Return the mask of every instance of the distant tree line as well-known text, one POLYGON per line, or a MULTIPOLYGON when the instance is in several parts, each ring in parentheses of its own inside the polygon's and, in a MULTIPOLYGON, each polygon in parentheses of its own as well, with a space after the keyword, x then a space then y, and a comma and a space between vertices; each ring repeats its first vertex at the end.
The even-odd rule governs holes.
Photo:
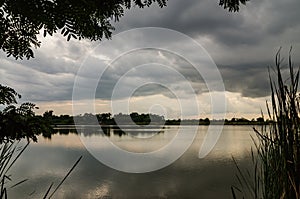
POLYGON ((53 125, 74 125, 74 119, 76 122, 76 124, 95 124, 95 118, 97 118, 96 124, 105 125, 129 124, 146 125, 152 124, 157 125, 207 125, 214 124, 237 125, 258 125, 269 124, 273 122, 270 120, 266 120, 262 117, 254 118, 250 120, 245 118, 236 118, 221 120, 210 120, 209 118, 201 119, 166 119, 162 116, 156 114, 142 113, 133 112, 129 114, 125 114, 121 113, 114 115, 110 113, 100 113, 95 115, 90 113, 86 113, 81 115, 74 116, 66 115, 59 115, 61 116, 54 115, 52 110, 44 112, 43 116, 36 116, 41 117, 47 120, 53 125))

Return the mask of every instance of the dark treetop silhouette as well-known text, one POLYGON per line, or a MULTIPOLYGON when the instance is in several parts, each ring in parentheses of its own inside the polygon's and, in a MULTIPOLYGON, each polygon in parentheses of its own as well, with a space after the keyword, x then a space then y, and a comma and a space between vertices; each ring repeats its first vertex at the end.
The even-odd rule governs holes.
POLYGON ((0 144, 8 141, 19 140, 23 138, 27 138, 29 140, 37 141, 36 135, 42 134, 46 135, 52 133, 52 129, 49 122, 44 118, 35 116, 34 109, 37 108, 33 103, 26 102, 17 107, 15 104, 17 103, 17 98, 22 97, 15 90, 9 87, 0 84, 0 104, 6 106, 2 111, 0 109, 0 144))
MULTIPOLYGON (((103 37, 109 39, 114 29, 110 21, 117 21, 124 15, 124 9, 129 9, 133 6, 137 6, 140 8, 149 7, 154 1, 161 7, 166 6, 166 0, 68 0, 70 1, 62 0, 0 0, 0 49, 4 51, 9 56, 22 59, 24 56, 28 59, 35 56, 32 49, 40 46, 41 42, 36 38, 42 29, 45 37, 47 34, 52 35, 58 31, 69 40, 72 38, 77 39, 101 40, 103 37)), ((240 3, 245 4, 247 0, 220 0, 219 4, 223 7, 231 12, 235 12, 239 10, 240 3)))

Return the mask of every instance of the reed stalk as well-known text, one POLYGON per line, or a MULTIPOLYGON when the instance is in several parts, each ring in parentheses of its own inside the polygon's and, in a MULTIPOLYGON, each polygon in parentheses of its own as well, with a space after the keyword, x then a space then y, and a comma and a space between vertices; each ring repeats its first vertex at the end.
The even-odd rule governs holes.
POLYGON ((244 172, 238 167, 239 188, 234 186, 231 188, 233 198, 240 196, 243 198, 284 199, 300 199, 300 141, 299 137, 300 119, 300 96, 298 92, 299 76, 299 67, 295 72, 291 57, 291 51, 290 49, 288 60, 288 78, 284 78, 283 71, 283 60, 280 55, 280 50, 276 53, 275 67, 269 69, 269 75, 271 91, 271 106, 267 103, 268 116, 273 122, 266 127, 259 130, 254 127, 258 141, 254 141, 256 146, 252 154, 253 170, 250 178, 246 175, 250 171, 244 172), (275 74, 275 82, 271 75, 272 70, 275 74))

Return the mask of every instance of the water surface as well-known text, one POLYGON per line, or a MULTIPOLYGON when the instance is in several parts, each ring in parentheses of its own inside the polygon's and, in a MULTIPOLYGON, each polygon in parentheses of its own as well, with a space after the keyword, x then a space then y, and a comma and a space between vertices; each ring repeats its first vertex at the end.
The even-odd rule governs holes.
MULTIPOLYGON (((207 130, 208 126, 200 126, 197 135, 193 143, 187 151, 176 161, 172 164, 160 170, 148 173, 136 174, 124 173, 110 168, 101 163, 92 156, 85 148, 81 141, 80 136, 71 133, 66 135, 69 130, 60 131, 66 134, 54 134, 50 140, 39 136, 38 143, 31 143, 24 153, 11 170, 12 178, 14 182, 25 179, 29 180, 15 188, 9 189, 9 194, 10 198, 42 198, 51 183, 54 182, 54 187, 56 186, 72 166, 79 156, 83 156, 82 160, 53 197, 54 198, 171 198, 231 198, 231 192, 230 187, 237 184, 236 175, 237 171, 232 159, 232 155, 238 161, 242 168, 245 168, 251 164, 250 157, 250 149, 253 144, 250 135, 254 135, 252 126, 224 126, 222 134, 218 142, 209 155, 202 159, 198 158, 199 150, 207 130)), ((135 152, 148 152, 159 149, 172 140, 176 134, 178 126, 170 126, 162 129, 158 128, 130 129, 130 134, 125 134, 115 129, 106 128, 106 134, 110 137, 97 133, 97 130, 79 130, 79 133, 85 134, 85 139, 99 140, 99 143, 108 137, 115 145, 125 150, 135 152)), ((186 125, 186 133, 189 133, 189 127, 186 125)), ((101 149, 101 143, 98 148, 101 149)))

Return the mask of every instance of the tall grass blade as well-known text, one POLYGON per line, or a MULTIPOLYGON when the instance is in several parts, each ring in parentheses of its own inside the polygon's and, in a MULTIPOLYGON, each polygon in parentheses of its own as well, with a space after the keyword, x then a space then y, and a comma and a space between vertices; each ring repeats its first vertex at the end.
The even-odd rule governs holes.
POLYGON ((79 157, 79 158, 72 167, 62 180, 57 186, 49 197, 49 199, 51 198, 63 183, 70 174, 74 169, 80 161, 82 158, 82 156, 79 157))
POLYGON ((47 190, 43 198, 44 199, 46 199, 53 185, 53 181, 47 190))
POLYGON ((10 164, 5 171, 5 173, 8 171, 17 160, 25 150, 28 146, 30 144, 29 140, 27 143, 21 150, 10 164))
POLYGON ((29 179, 26 179, 22 180, 19 182, 11 186, 10 188, 13 188, 27 181, 29 179))

